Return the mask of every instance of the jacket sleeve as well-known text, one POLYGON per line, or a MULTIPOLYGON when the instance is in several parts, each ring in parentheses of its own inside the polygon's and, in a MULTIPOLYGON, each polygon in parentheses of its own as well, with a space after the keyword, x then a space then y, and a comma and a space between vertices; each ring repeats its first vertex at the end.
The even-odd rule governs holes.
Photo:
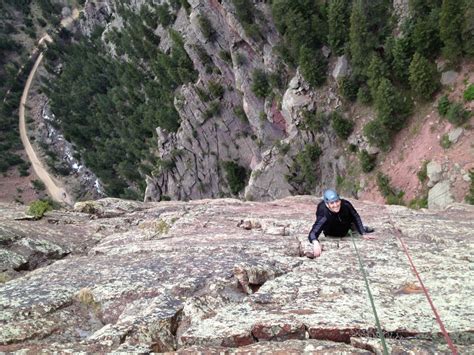
POLYGON ((363 235, 364 233, 364 229, 362 221, 358 213, 351 203, 348 201, 346 201, 348 207, 353 218, 357 229, 360 235, 363 235))
POLYGON ((317 214, 315 223, 313 225, 308 237, 310 243, 312 243, 316 240, 318 240, 319 236, 320 235, 327 220, 328 219, 324 216, 318 215, 317 214))

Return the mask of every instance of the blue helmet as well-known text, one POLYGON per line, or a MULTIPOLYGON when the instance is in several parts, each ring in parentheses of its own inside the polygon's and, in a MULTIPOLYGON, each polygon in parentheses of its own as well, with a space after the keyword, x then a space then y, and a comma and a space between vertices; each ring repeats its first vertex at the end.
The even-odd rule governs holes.
POLYGON ((328 189, 324 192, 323 197, 325 203, 334 202, 340 200, 340 198, 338 194, 335 190, 329 189, 328 189))

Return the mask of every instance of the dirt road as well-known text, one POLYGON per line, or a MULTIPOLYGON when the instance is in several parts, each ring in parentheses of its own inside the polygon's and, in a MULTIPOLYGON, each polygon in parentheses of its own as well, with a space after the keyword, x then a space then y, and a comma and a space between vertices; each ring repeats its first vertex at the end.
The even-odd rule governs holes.
MULTIPOLYGON (((37 156, 29 140, 27 133, 25 119, 25 108, 26 102, 32 81, 43 58, 43 53, 40 53, 29 75, 21 98, 19 110, 19 120, 20 136, 26 152, 34 170, 37 175, 45 185, 49 194, 53 200, 62 203, 72 206, 74 203, 73 199, 55 178, 49 174, 47 170, 37 156)), ((52 42, 50 35, 45 35, 40 39, 39 44, 46 40, 52 42)))

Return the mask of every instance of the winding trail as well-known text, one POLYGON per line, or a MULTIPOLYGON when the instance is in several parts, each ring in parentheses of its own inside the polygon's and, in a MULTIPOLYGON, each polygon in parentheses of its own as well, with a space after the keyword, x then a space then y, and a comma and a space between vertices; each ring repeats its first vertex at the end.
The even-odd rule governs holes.
MULTIPOLYGON (((20 136, 27 155, 35 172, 41 181, 44 183, 47 190, 52 199, 57 202, 64 203, 70 206, 74 205, 74 200, 67 192, 58 180, 49 174, 47 170, 39 159, 30 142, 27 133, 25 119, 25 106, 32 81, 43 58, 43 53, 40 52, 32 69, 29 75, 21 98, 19 110, 19 122, 20 136)), ((51 37, 47 34, 40 39, 39 44, 33 53, 33 56, 39 50, 39 46, 45 41, 52 42, 51 37)))

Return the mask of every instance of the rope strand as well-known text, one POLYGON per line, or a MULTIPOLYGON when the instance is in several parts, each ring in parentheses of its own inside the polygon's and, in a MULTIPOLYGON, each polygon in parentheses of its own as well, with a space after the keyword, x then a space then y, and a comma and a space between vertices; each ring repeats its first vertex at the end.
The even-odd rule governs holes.
POLYGON ((355 250, 358 260, 361 272, 365 281, 365 285, 373 312, 377 328, 377 332, 382 344, 384 355, 388 355, 389 354, 385 340, 384 334, 383 334, 379 320, 374 301, 369 285, 367 277, 365 270, 363 266, 362 260, 358 251, 353 234, 351 230, 349 230, 355 250))
POLYGON ((404 251, 415 274, 429 303, 434 314, 437 322, 446 341, 453 355, 457 355, 458 352, 448 333, 445 328, 443 323, 439 315, 423 282, 415 266, 406 246, 401 237, 403 233, 398 229, 393 226, 393 223, 391 223, 395 231, 396 236, 400 242, 404 251))

